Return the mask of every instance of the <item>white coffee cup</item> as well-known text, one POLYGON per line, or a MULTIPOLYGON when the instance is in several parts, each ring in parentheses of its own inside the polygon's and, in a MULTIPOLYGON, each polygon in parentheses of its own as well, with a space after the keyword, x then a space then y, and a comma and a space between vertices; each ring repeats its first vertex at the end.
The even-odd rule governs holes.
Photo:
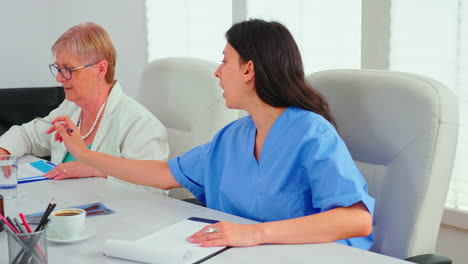
POLYGON ((80 236, 80 234, 84 227, 86 214, 86 211, 80 209, 72 208, 70 209, 64 209, 55 211, 51 213, 51 224, 52 230, 59 238, 64 239, 78 239, 80 236))

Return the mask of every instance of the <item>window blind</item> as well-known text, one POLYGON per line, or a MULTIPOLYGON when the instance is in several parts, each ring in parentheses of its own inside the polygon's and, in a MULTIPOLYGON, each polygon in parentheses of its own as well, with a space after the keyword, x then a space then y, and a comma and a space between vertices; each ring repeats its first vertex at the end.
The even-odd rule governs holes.
POLYGON ((468 41, 468 1, 460 0, 416 0, 411 1, 399 0, 392 0, 391 10, 390 49, 389 59, 390 65, 390 70, 404 71, 418 73, 436 79, 452 89, 459 99, 460 127, 455 164, 446 205, 450 207, 468 211, 468 165, 466 161, 468 157, 468 41))
POLYGON ((361 1, 353 1, 331 0, 326 1, 314 0, 247 0, 247 18, 261 18, 267 20, 275 20, 285 25, 292 33, 301 51, 306 74, 321 70, 341 68, 360 68, 361 54, 361 1))
POLYGON ((217 62, 222 60, 222 51, 226 42, 224 36, 225 32, 228 30, 232 23, 231 0, 202 0, 198 1, 182 0, 173 0, 169 1, 157 0, 146 0, 147 14, 148 60, 149 61, 165 57, 195 57, 217 62))

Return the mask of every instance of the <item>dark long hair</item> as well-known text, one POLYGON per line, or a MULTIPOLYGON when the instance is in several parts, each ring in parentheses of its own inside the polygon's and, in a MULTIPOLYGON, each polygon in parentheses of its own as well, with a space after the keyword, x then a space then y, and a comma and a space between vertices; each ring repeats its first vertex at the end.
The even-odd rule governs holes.
POLYGON ((286 107, 293 106, 314 112, 321 115, 336 127, 336 123, 329 109, 328 103, 322 94, 310 86, 305 78, 301 56, 297 45, 291 34, 286 27, 277 22, 269 22, 258 19, 253 19, 234 24, 226 33, 226 38, 228 42, 239 54, 243 62, 253 61, 255 72, 255 85, 256 93, 263 102, 274 107, 286 107))

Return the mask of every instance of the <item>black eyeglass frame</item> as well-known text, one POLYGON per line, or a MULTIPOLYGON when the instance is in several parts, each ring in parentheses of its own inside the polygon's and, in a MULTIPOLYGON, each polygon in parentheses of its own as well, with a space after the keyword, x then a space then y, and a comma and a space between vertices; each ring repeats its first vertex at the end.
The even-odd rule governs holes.
POLYGON ((60 73, 64 79, 69 80, 72 78, 72 72, 77 70, 95 65, 96 63, 91 63, 93 64, 89 64, 77 67, 71 69, 66 67, 58 67, 58 65, 54 64, 49 64, 49 69, 52 75, 55 77, 60 73), (69 76, 68 78, 62 73, 62 69, 64 69, 68 71, 69 72, 69 76), (57 70, 57 74, 54 74, 52 67, 56 69, 57 70))

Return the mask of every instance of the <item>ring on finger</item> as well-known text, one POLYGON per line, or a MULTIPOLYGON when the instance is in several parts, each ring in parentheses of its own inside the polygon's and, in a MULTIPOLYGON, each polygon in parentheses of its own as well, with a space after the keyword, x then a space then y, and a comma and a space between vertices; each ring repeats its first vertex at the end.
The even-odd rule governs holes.
POLYGON ((207 234, 212 234, 217 232, 220 230, 216 227, 213 226, 209 227, 205 229, 204 228, 204 233, 207 234))

